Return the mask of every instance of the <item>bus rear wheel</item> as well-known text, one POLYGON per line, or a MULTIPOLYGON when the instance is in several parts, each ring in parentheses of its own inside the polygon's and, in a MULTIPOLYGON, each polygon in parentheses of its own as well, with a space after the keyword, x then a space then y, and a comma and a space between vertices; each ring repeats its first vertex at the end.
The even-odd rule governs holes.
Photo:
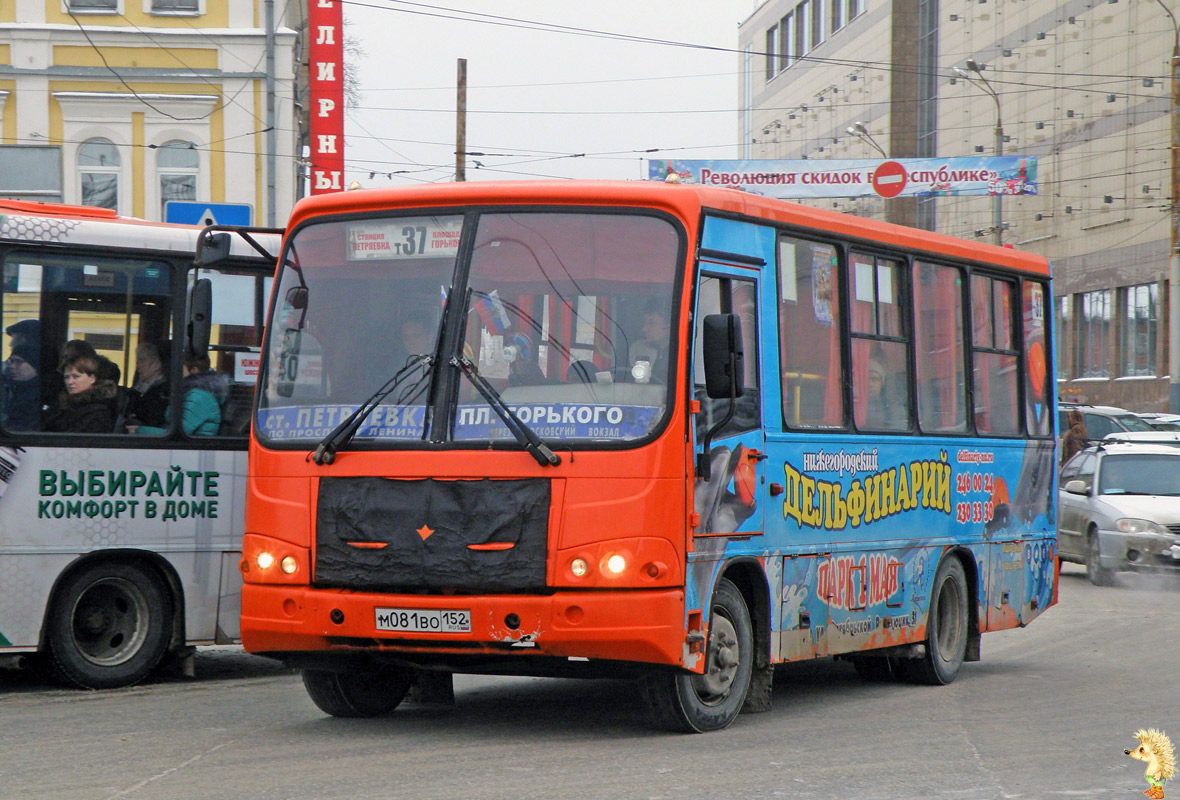
POLYGON ((51 608, 47 632, 48 657, 52 672, 66 682, 86 689, 107 689, 132 685, 144 679, 157 667, 168 648, 173 617, 171 597, 160 578, 151 570, 133 563, 102 562, 89 565, 66 578, 56 594, 51 608))
POLYGON ((936 573, 932 589, 927 626, 926 652, 921 658, 900 660, 893 667, 904 680, 931 685, 944 685, 953 682, 965 658, 969 635, 968 602, 969 596, 965 572, 961 561, 953 555, 943 559, 936 573))
POLYGON ((331 716, 349 718, 363 718, 381 716, 392 712, 407 695, 412 683, 412 674, 409 670, 393 669, 377 672, 334 672, 322 670, 304 669, 302 675, 303 681, 309 696, 318 708, 331 716))
POLYGON ((653 723, 662 729, 692 733, 720 730, 731 724, 740 712, 750 687, 754 658, 752 621, 745 600, 734 584, 726 579, 720 579, 714 591, 710 615, 709 632, 704 673, 700 675, 677 671, 654 670, 642 678, 642 688, 653 723))

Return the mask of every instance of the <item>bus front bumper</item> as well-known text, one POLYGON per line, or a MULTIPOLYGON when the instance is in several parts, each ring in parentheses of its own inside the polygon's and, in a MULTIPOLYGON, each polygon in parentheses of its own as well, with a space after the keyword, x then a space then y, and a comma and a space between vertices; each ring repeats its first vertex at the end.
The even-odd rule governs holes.
MULTIPOLYGON (((305 587, 246 583, 242 591, 241 640, 247 652, 272 655, 303 652, 369 652, 403 656, 421 662, 452 655, 510 655, 525 658, 541 656, 615 660, 681 666, 692 656, 686 640, 684 591, 680 589, 597 592, 562 592, 552 595, 443 596, 377 594, 305 587), (407 615, 422 611, 433 620, 439 616, 430 612, 469 612, 470 631, 450 633, 381 630, 378 625, 379 615, 388 626, 392 610, 405 622, 407 615)), ((448 621, 466 618, 449 614, 448 621)))

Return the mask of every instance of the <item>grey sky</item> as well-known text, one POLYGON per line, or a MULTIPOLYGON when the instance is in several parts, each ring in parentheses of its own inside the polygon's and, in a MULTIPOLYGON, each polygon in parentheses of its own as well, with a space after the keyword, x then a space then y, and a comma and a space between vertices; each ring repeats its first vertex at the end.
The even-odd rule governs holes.
POLYGON ((636 179, 644 176, 646 149, 662 147, 664 157, 732 158, 737 156, 738 54, 644 43, 481 23, 448 9, 481 14, 501 23, 528 21, 732 49, 737 45, 737 25, 754 10, 755 0, 598 0, 583 4, 538 0, 503 2, 444 0, 431 4, 393 0, 361 0, 345 3, 346 32, 366 51, 358 66, 362 105, 346 121, 347 182, 358 181, 367 188, 453 179, 457 58, 467 58, 468 87, 467 146, 484 168, 468 162, 467 180, 530 179, 535 177, 636 179))

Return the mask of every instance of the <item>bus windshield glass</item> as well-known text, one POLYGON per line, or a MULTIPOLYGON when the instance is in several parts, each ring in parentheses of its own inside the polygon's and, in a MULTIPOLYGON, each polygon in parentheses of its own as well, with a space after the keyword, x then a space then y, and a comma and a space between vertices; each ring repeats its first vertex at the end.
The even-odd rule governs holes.
POLYGON ((668 408, 669 376, 675 367, 672 343, 673 296, 682 236, 668 220, 650 213, 523 211, 333 220, 306 226, 293 233, 283 262, 264 367, 266 374, 257 423, 260 437, 276 444, 318 442, 384 386, 393 390, 379 397, 351 440, 359 447, 416 442, 429 438, 473 443, 513 439, 509 428, 470 381, 456 379, 452 398, 438 398, 434 386, 453 366, 452 359, 466 358, 520 419, 545 439, 612 443, 646 438, 660 425, 668 408), (449 303, 451 336, 442 336, 443 310, 449 303), (433 422, 429 410, 443 407, 447 412, 433 422), (447 352, 439 352, 442 342, 456 342, 447 352))

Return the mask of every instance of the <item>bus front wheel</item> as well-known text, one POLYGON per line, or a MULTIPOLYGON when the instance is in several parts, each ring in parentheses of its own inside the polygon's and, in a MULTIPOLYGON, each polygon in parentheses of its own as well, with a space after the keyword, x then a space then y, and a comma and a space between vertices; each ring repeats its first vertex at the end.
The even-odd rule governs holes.
POLYGON ((953 682, 965 658, 969 634, 969 596, 965 572, 961 560, 949 555, 939 566, 933 583, 927 626, 926 652, 922 658, 899 660, 894 669, 905 679, 929 685, 944 685, 953 682))
POLYGON ((86 689, 107 689, 132 685, 146 678, 160 662, 168 649, 173 615, 171 597, 160 578, 151 570, 133 563, 98 562, 88 565, 66 578, 56 594, 48 622, 47 639, 49 663, 53 672, 67 682, 86 689))
POLYGON ((322 670, 304 669, 302 675, 303 681, 309 696, 320 710, 332 716, 351 718, 361 718, 381 716, 393 711, 403 700, 411 687, 412 674, 409 670, 395 669, 379 672, 334 672, 322 670))
POLYGON ((654 670, 642 678, 642 689, 653 721, 658 727, 679 732, 707 732, 723 729, 733 722, 741 710, 750 686, 754 661, 753 626, 745 600, 734 584, 726 579, 720 579, 713 594, 704 674, 700 675, 676 671, 654 670))

